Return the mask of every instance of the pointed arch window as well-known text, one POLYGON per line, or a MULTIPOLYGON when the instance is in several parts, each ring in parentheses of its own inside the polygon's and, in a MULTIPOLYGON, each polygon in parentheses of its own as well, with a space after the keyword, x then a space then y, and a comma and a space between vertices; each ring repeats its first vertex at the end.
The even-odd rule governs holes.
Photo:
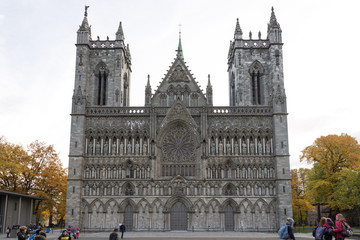
POLYGON ((106 105, 107 91, 107 87, 109 71, 108 70, 105 63, 104 62, 100 62, 97 66, 95 71, 97 80, 97 96, 96 101, 97 105, 106 105))
POLYGON ((167 105, 167 94, 166 93, 162 93, 160 96, 160 106, 162 107, 166 107, 167 105))
POLYGON ((231 97, 231 101, 230 105, 233 106, 237 105, 236 104, 235 86, 235 77, 233 72, 231 75, 231 80, 230 85, 231 93, 230 91, 231 96, 229 97, 231 97))
POLYGON ((262 96, 263 86, 261 76, 263 75, 264 71, 264 69, 260 62, 256 61, 251 65, 249 72, 250 72, 251 82, 251 90, 252 104, 255 105, 259 105, 263 104, 263 100, 262 96))
POLYGON ((123 101, 123 106, 127 106, 128 104, 128 100, 127 102, 128 96, 128 77, 126 72, 124 75, 124 86, 123 101))

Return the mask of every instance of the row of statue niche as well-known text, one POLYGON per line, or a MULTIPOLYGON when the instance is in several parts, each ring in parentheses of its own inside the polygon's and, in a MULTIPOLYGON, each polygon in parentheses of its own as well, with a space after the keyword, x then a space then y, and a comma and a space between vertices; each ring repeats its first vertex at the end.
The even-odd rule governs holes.
POLYGON ((103 148, 101 148, 101 141, 97 140, 95 145, 93 141, 89 141, 87 152, 88 155, 147 155, 148 153, 148 146, 145 140, 141 145, 138 140, 133 145, 130 140, 126 145, 126 149, 124 143, 122 140, 118 146, 117 145, 116 141, 113 141, 110 148, 108 141, 104 141, 103 148))
POLYGON ((244 140, 241 145, 241 150, 237 141, 235 141, 234 146, 234 151, 232 151, 232 147, 230 141, 227 141, 227 142, 224 149, 224 145, 222 141, 219 141, 218 146, 218 151, 216 151, 216 144, 214 140, 212 138, 210 146, 210 154, 213 155, 270 155, 271 153, 271 144, 269 140, 267 140, 265 145, 265 149, 263 149, 263 145, 260 140, 257 143, 257 147, 255 150, 255 143, 252 141, 250 141, 249 146, 244 140))

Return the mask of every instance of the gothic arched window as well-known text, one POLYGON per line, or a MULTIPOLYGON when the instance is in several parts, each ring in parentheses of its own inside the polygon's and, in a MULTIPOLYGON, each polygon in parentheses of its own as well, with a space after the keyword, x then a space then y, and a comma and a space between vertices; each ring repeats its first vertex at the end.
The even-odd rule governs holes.
POLYGON ((123 95, 123 106, 127 106, 128 104, 127 100, 128 96, 128 77, 126 72, 124 75, 123 81, 124 79, 124 84, 123 88, 124 86, 123 95))
POLYGON ((95 71, 95 75, 97 78, 97 97, 96 101, 97 105, 106 105, 107 90, 108 70, 106 67, 106 65, 104 62, 100 62, 97 66, 95 71))
POLYGON ((231 93, 231 101, 230 105, 233 106, 237 105, 236 104, 236 100, 235 87, 235 78, 234 73, 232 73, 231 78, 230 87, 231 91, 230 95, 231 93))
POLYGON ((258 105, 262 104, 262 96, 261 91, 262 93, 262 87, 261 76, 262 76, 264 72, 264 68, 263 67, 259 61, 255 61, 250 67, 249 74, 250 72, 251 82, 251 90, 252 104, 254 105, 258 105))
POLYGON ((160 95, 160 106, 162 107, 166 107, 167 105, 167 94, 163 93, 160 95))

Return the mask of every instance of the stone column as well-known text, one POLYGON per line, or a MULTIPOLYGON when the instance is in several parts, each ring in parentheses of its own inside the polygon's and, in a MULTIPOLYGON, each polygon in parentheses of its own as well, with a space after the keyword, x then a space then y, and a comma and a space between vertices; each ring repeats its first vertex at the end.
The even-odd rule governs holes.
POLYGON ((140 144, 139 155, 142 155, 143 153, 143 140, 144 139, 140 138, 140 144))
POLYGON ((215 155, 218 155, 219 154, 218 147, 218 137, 216 137, 215 140, 216 147, 215 150, 215 155))
POLYGON ((103 155, 104 153, 103 148, 104 144, 104 140, 105 139, 101 138, 100 143, 100 155, 103 155))

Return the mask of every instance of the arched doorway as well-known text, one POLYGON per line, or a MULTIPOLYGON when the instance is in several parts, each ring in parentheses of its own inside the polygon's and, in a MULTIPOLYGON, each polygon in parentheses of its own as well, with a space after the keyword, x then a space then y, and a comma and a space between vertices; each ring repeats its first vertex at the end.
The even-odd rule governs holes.
POLYGON ((228 204, 225 208, 225 231, 234 231, 234 214, 233 207, 229 205, 228 204))
POLYGON ((130 204, 125 208, 124 217, 124 224, 126 228, 126 231, 133 231, 133 208, 130 204))
POLYGON ((170 226, 171 230, 187 230, 188 223, 187 214, 187 209, 185 205, 181 202, 177 202, 171 207, 170 218, 170 226))

